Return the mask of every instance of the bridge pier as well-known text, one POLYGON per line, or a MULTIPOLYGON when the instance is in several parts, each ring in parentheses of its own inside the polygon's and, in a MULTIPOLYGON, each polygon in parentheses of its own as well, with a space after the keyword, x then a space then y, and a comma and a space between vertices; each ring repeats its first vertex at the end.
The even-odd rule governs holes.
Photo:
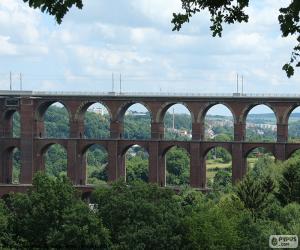
POLYGON ((156 139, 160 140, 164 138, 164 123, 162 122, 152 122, 151 125, 151 137, 152 139, 156 139))
POLYGON ((287 142, 288 140, 288 124, 277 124, 277 142, 287 142))
POLYGON ((206 168, 205 159, 202 153, 201 147, 199 143, 191 143, 190 148, 190 186, 196 188, 205 188, 206 186, 206 168))
POLYGON ((246 124, 243 122, 237 122, 239 123, 234 123, 234 141, 244 141, 246 136, 246 124))
POLYGON ((232 145, 232 183, 235 184, 242 179, 245 174, 246 174, 247 170, 246 158, 244 157, 243 150, 243 144, 241 143, 235 143, 233 144, 232 145))
POLYGON ((149 143, 149 182, 152 183, 160 183, 160 176, 159 176, 161 164, 161 155, 159 152, 159 148, 157 140, 149 143))
POLYGON ((69 140, 67 146, 67 175, 70 179, 73 184, 77 184, 81 185, 86 184, 86 156, 82 155, 78 152, 77 147, 78 144, 76 140, 69 140))
POLYGON ((192 140, 202 140, 200 141, 204 140, 205 134, 205 127, 203 122, 195 122, 193 123, 192 124, 192 140))
POLYGON ((34 115, 35 115, 34 105, 33 104, 33 100, 28 98, 23 98, 25 99, 21 99, 20 111, 21 129, 20 147, 21 155, 21 164, 20 183, 25 184, 31 184, 33 176, 33 167, 35 159, 33 155, 33 150, 34 146, 33 139, 34 135, 33 126, 33 122, 35 119, 34 115))

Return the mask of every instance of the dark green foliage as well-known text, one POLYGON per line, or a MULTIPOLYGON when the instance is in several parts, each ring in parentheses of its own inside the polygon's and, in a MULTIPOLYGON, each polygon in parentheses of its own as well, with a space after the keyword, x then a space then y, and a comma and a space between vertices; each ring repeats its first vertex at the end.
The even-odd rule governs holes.
POLYGON ((231 172, 225 170, 219 169, 221 170, 218 170, 214 177, 213 181, 213 185, 214 189, 224 189, 232 184, 232 179, 231 172))
POLYGON ((45 119, 45 129, 46 137, 51 138, 68 138, 69 136, 69 116, 67 110, 63 107, 59 107, 52 105, 54 106, 50 106, 45 114, 44 121, 45 119))
POLYGON ((126 114, 124 118, 124 138, 127 139, 149 139, 151 136, 151 122, 150 115, 148 112, 147 115, 141 115, 143 116, 136 115, 126 114))
POLYGON ((13 243, 11 230, 10 232, 9 228, 9 222, 10 216, 9 211, 6 206, 5 207, 4 201, 0 200, 0 248, 2 249, 6 246, 12 245, 13 243))
POLYGON ((54 176, 57 177, 62 174, 66 174, 67 168, 67 157, 66 150, 60 145, 52 145, 48 150, 45 156, 45 161, 46 173, 50 175, 50 176, 54 176))
POLYGON ((279 181, 279 186, 278 195, 277 193, 278 198, 283 205, 285 205, 292 202, 296 202, 300 203, 300 162, 299 158, 293 159, 293 158, 284 163, 284 169, 281 177, 279 181))
POLYGON ((230 162, 232 158, 229 152, 225 149, 221 147, 217 147, 210 150, 207 155, 207 159, 221 159, 221 163, 228 163, 230 162))
POLYGON ((239 198, 243 203, 245 207, 249 210, 254 218, 259 217, 263 211, 268 205, 270 200, 270 194, 274 191, 275 187, 273 180, 269 177, 259 179, 249 174, 243 179, 243 180, 237 187, 236 193, 239 198))
POLYGON ((166 164, 167 168, 166 179, 167 184, 172 185, 185 185, 189 184, 190 168, 190 159, 188 153, 183 149, 175 147, 174 147, 166 153, 166 164))
POLYGON ((108 114, 100 115, 102 114, 97 114, 93 112, 86 112, 85 117, 84 124, 85 122, 85 130, 84 134, 85 138, 92 139, 100 139, 109 138, 110 136, 110 118, 108 114))
POLYGON ((64 177, 60 177, 54 179, 38 172, 34 178, 32 190, 27 194, 16 194, 11 196, 8 202, 8 206, 10 211, 9 222, 9 229, 12 233, 14 247, 19 248, 29 248, 36 247, 43 248, 56 247, 81 248, 86 247, 91 248, 108 247, 110 243, 109 237, 109 233, 103 226, 101 220, 97 218, 87 205, 80 200, 70 182, 64 177))
POLYGON ((61 23, 63 18, 68 11, 73 7, 71 6, 76 6, 77 8, 82 9, 83 5, 83 4, 82 0, 23 0, 26 4, 28 1, 29 6, 33 8, 38 8, 43 12, 45 12, 51 15, 55 16, 56 21, 60 24, 61 23))
POLYGON ((129 150, 129 151, 126 156, 126 180, 129 184, 130 183, 136 180, 141 180, 145 182, 148 182, 148 177, 149 173, 148 168, 148 154, 145 152, 140 148, 136 149, 138 150, 132 150, 134 149, 129 150))
POLYGON ((97 205, 98 211, 97 213, 100 218, 103 218, 103 223, 111 232, 112 239, 115 249, 183 249, 185 245, 182 239, 185 233, 182 227, 182 210, 179 202, 174 197, 175 194, 170 189, 162 189, 155 185, 139 183, 133 183, 128 187, 125 182, 119 181, 107 189, 99 189, 94 193, 93 200, 97 205))
POLYGON ((19 112, 15 112, 13 115, 13 137, 19 138, 20 136, 21 125, 20 122, 20 116, 19 112))

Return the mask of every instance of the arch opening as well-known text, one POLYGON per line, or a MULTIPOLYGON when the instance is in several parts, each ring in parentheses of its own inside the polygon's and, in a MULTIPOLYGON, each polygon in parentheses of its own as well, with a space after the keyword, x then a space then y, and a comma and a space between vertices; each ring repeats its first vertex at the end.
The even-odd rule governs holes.
POLYGON ((142 147, 138 145, 132 145, 132 146, 128 148, 124 154, 125 158, 125 174, 126 182, 129 183, 139 180, 144 182, 148 182, 149 176, 149 155, 147 151, 142 147))
POLYGON ((225 188, 232 183, 232 157, 229 151, 226 149, 222 147, 217 146, 212 148, 207 152, 205 157, 206 175, 206 183, 207 187, 216 189, 225 188))
POLYGON ((2 173, 2 178, 1 182, 5 183, 6 184, 18 184, 20 183, 21 169, 21 153, 19 148, 14 146, 8 148, 2 152, 2 173))
POLYGON ((182 104, 173 104, 167 109, 164 115, 163 122, 164 120, 164 139, 168 140, 172 140, 187 141, 192 139, 192 119, 190 111, 182 104))
POLYGON ((42 122, 43 125, 41 125, 39 133, 39 137, 43 137, 48 138, 69 138, 69 113, 65 106, 61 103, 60 102, 56 102, 54 103, 48 103, 46 107, 41 108, 40 114, 42 122))
POLYGON ((289 156, 287 160, 292 159, 300 159, 300 149, 296 149, 296 150, 292 152, 289 156))
POLYGON ((144 105, 139 103, 135 103, 135 104, 130 105, 126 110, 123 117, 124 135, 123 137, 126 139, 134 139, 138 140, 149 139, 151 138, 151 115, 149 111, 144 105))
POLYGON ((255 174, 259 174, 263 172, 266 167, 267 166, 274 163, 275 162, 275 158, 273 154, 270 151, 263 147, 258 147, 251 150, 248 153, 246 157, 246 163, 245 161, 246 166, 245 167, 246 171, 251 171, 255 174))
POLYGON ((48 147, 45 150, 43 154, 44 161, 44 165, 45 173, 50 176, 57 177, 61 175, 67 175, 67 152, 65 148, 62 145, 58 144, 53 144, 48 147))
POLYGON ((85 152, 84 151, 84 156, 86 163, 86 183, 89 184, 106 184, 108 179, 108 155, 107 151, 103 146, 96 144, 89 146, 85 152))
POLYGON ((299 143, 300 141, 300 108, 298 105, 290 114, 288 120, 288 141, 290 142, 299 143))
POLYGON ((3 118, 4 120, 3 136, 8 137, 19 138, 21 133, 21 129, 20 114, 17 110, 7 110, 3 118))
POLYGON ((207 141, 232 141, 234 136, 233 125, 234 120, 233 115, 229 108, 222 104, 216 104, 209 108, 205 115, 205 120, 204 118, 205 124, 204 139, 207 141))
POLYGON ((20 115, 18 111, 14 112, 14 113, 12 117, 12 134, 14 138, 20 138, 21 132, 21 128, 20 115))
POLYGON ((103 104, 99 103, 94 103, 87 107, 85 112, 84 113, 84 137, 90 139, 105 139, 110 138, 110 121, 111 119, 110 114, 108 110, 103 104))
POLYGON ((12 184, 18 184, 20 183, 21 169, 21 153, 19 149, 17 147, 12 150, 12 184))
POLYGON ((167 150, 164 157, 165 159, 166 181, 166 186, 185 186, 190 184, 190 156, 186 149, 180 147, 174 146, 167 150))
POLYGON ((257 105, 250 109, 250 110, 247 115, 246 120, 246 141, 259 142, 276 142, 277 138, 277 120, 276 116, 274 112, 271 108, 266 105, 262 104, 263 105, 257 105))

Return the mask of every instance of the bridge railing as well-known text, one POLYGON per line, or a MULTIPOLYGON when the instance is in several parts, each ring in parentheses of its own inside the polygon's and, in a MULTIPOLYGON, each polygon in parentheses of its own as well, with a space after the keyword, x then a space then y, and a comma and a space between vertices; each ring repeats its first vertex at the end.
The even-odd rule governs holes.
POLYGON ((300 94, 280 93, 194 93, 188 92, 184 93, 168 92, 90 92, 68 91, 20 91, 0 90, 0 95, 11 96, 9 95, 28 96, 114 96, 147 97, 157 97, 155 96, 162 97, 226 97, 230 98, 234 97, 241 98, 257 98, 261 97, 262 98, 266 97, 285 98, 300 98, 300 94))

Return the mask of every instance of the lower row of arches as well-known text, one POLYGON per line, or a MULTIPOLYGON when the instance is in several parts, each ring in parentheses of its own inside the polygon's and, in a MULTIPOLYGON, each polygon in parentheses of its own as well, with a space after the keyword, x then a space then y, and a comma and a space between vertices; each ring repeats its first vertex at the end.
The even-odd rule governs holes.
MULTIPOLYGON (((206 173, 206 184, 209 188, 215 185, 222 185, 231 182, 232 177, 232 161, 231 154, 225 148, 219 147, 214 147, 207 152, 205 157, 206 173)), ((163 158, 165 166, 165 180, 166 186, 178 186, 189 185, 190 179, 190 157, 188 152, 184 149, 173 145, 165 154, 163 158)), ((89 147, 85 152, 83 158, 86 164, 86 184, 105 184, 108 179, 108 154, 104 147, 95 144, 89 147)), ((149 178, 149 156, 147 151, 138 145, 133 145, 127 149, 124 154, 125 164, 125 178, 128 183, 137 180, 148 182, 149 178)), ((56 177, 60 175, 67 175, 67 153, 64 147, 57 144, 48 147, 44 154, 43 168, 48 175, 56 177)), ((21 163, 21 153, 18 148, 13 147, 6 150, 3 154, 2 174, 7 177, 2 181, 6 183, 16 184, 20 183, 21 163)), ((248 155, 246 160, 248 168, 252 168, 258 164, 264 164, 268 161, 275 161, 275 157, 264 148, 254 148, 248 155)), ((292 157, 300 154, 300 149, 293 153, 292 157)))

